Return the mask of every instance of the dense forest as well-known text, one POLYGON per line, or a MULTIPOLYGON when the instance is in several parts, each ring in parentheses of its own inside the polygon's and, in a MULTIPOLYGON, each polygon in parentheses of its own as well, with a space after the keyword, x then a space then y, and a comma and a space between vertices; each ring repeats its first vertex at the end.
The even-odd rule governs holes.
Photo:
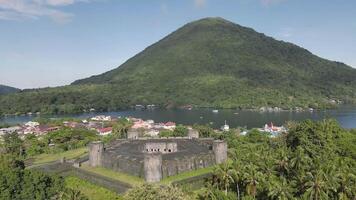
POLYGON ((276 138, 271 138, 262 133, 256 132, 250 132, 246 137, 237 137, 233 134, 223 136, 229 143, 230 152, 229 161, 221 165, 215 170, 214 180, 208 183, 204 193, 200 195, 200 199, 301 199, 310 199, 314 200, 331 199, 347 199, 352 200, 356 198, 356 131, 350 131, 342 129, 335 120, 326 120, 319 122, 306 121, 301 123, 289 123, 289 132, 276 138))
POLYGON ((185 105, 191 105, 200 107, 241 108, 257 108, 263 106, 280 107, 286 109, 298 107, 326 108, 331 106, 330 103, 339 100, 345 103, 355 103, 356 95, 356 70, 344 64, 323 59, 302 48, 290 43, 276 40, 263 34, 220 18, 207 18, 189 23, 175 31, 130 59, 119 67, 103 74, 76 81, 71 85, 61 87, 27 90, 14 94, 0 96, 0 113, 9 114, 32 112, 57 113, 82 112, 91 108, 101 111, 122 109, 137 104, 155 104, 164 107, 177 107, 185 105))
MULTIPOLYGON (((194 126, 199 132, 202 137, 212 137, 226 140, 229 146, 228 161, 215 167, 212 178, 208 179, 200 190, 193 190, 189 187, 171 185, 167 186, 152 185, 146 184, 136 187, 129 191, 123 196, 119 196, 115 199, 155 200, 172 199, 179 200, 202 199, 221 200, 260 199, 267 200, 281 199, 283 200, 298 199, 320 200, 329 199, 352 200, 356 199, 356 130, 345 130, 334 120, 325 120, 317 122, 308 120, 300 123, 288 122, 289 132, 271 138, 269 134, 253 130, 244 136, 239 134, 239 129, 234 129, 228 132, 216 132, 208 126, 198 125, 194 126)), ((79 191, 68 188, 62 177, 24 168, 24 159, 34 153, 33 149, 36 145, 34 139, 30 137, 21 139, 15 134, 5 136, 2 145, 2 153, 0 157, 0 199, 86 199, 89 198, 79 191)), ((81 131, 71 132, 66 130, 48 135, 36 142, 47 144, 51 141, 55 142, 61 151, 70 148, 78 148, 86 144, 91 140, 97 140, 97 136, 81 131), (82 145, 73 146, 74 143, 82 145)), ((121 138, 127 130, 129 123, 120 120, 115 126, 114 134, 108 139, 121 138)), ((177 130, 169 134, 181 136, 187 133, 186 127, 180 126, 177 130)), ((39 145, 37 147, 46 151, 46 146, 39 145)))

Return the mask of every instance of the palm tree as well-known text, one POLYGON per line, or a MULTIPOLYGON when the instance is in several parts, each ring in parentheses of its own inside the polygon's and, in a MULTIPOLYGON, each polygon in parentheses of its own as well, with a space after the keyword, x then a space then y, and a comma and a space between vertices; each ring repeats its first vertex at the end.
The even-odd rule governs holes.
POLYGON ((293 195, 293 191, 294 192, 292 187, 289 186, 292 185, 288 183, 286 178, 282 177, 281 178, 280 180, 272 179, 270 180, 268 196, 272 198, 273 199, 283 200, 287 200, 294 199, 293 195))
POLYGON ((310 160, 310 159, 305 153, 303 148, 299 146, 298 146, 293 156, 290 161, 290 167, 295 170, 298 171, 303 170, 307 165, 307 164, 310 160))
POLYGON ((235 173, 233 169, 231 167, 231 162, 232 161, 228 160, 227 161, 219 165, 218 166, 215 170, 215 173, 217 177, 218 177, 220 182, 223 186, 225 194, 226 195, 227 195, 228 189, 230 185, 230 184, 234 182, 233 175, 235 173))
POLYGON ((339 184, 339 187, 337 191, 338 199, 342 200, 355 199, 356 199, 356 177, 355 175, 350 169, 347 165, 344 165, 343 169, 342 169, 338 172, 336 176, 339 184))
POLYGON ((277 170, 282 176, 286 176, 288 174, 289 170, 289 160, 287 152, 287 149, 283 148, 285 149, 281 149, 279 153, 279 157, 276 162, 276 166, 277 170))
POLYGON ((257 167, 255 165, 249 164, 246 168, 244 175, 244 177, 246 184, 246 190, 247 194, 255 198, 257 194, 257 187, 259 183, 260 180, 263 180, 263 176, 261 172, 257 171, 257 167))
POLYGON ((304 186, 306 189, 304 195, 304 197, 306 197, 312 200, 327 199, 328 199, 328 197, 327 179, 325 174, 322 170, 318 170, 313 173, 309 172, 306 173, 306 180, 304 184, 304 186))
POLYGON ((116 123, 114 124, 113 129, 113 134, 117 135, 120 138, 124 138, 126 135, 128 131, 132 124, 127 120, 125 119, 121 119, 123 120, 120 120, 116 123))
POLYGON ((242 173, 243 169, 242 168, 242 164, 238 161, 237 160, 233 162, 232 166, 233 170, 233 174, 232 174, 234 179, 234 183, 236 183, 237 197, 238 200, 240 200, 240 191, 239 182, 241 181, 242 177, 242 173))

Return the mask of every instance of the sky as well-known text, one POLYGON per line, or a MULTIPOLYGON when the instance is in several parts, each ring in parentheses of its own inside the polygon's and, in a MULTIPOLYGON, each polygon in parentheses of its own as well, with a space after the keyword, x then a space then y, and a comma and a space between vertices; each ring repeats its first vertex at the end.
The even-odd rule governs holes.
POLYGON ((0 83, 20 88, 54 87, 69 84, 75 80, 102 73, 117 67, 128 59, 175 30, 189 22, 206 17, 221 17, 238 24, 249 27, 277 39, 294 43, 323 58, 343 62, 356 68, 356 0, 350 0, 0 0, 0 83))

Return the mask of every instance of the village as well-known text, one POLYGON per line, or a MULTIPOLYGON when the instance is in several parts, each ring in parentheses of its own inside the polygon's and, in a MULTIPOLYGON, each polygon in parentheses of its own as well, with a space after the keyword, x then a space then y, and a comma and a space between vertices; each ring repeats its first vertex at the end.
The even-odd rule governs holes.
MULTIPOLYGON (((141 136, 150 137, 158 137, 160 132, 165 131, 174 131, 177 126, 175 122, 167 121, 169 122, 160 122, 158 123, 150 119, 146 120, 138 118, 130 117, 125 118, 102 115, 98 115, 93 117, 85 119, 77 120, 79 119, 65 120, 61 121, 61 124, 55 124, 47 123, 41 124, 41 122, 33 121, 29 121, 25 123, 7 127, 3 128, 0 128, 0 137, 6 134, 10 134, 16 132, 22 139, 27 135, 32 134, 36 136, 43 136, 51 132, 59 130, 64 128, 79 129, 84 129, 96 132, 98 136, 106 136, 112 134, 113 130, 113 125, 120 119, 126 119, 131 125, 130 129, 137 132, 141 132, 141 136)), ((280 126, 275 126, 272 122, 264 125, 262 128, 256 128, 257 131, 269 133, 272 138, 283 132, 287 131, 286 127, 280 126)), ((226 132, 232 130, 225 120, 225 124, 219 129, 213 130, 216 132, 226 132)), ((241 130, 239 135, 246 135, 250 130, 241 130)), ((188 127, 190 130, 191 128, 189 125, 188 127)))

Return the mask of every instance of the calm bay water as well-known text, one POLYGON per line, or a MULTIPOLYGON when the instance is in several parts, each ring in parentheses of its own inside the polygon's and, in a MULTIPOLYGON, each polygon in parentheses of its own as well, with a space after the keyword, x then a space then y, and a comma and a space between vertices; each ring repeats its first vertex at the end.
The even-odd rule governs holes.
MULTIPOLYGON (((165 110, 161 109, 149 110, 130 110, 114 112, 91 113, 87 113, 71 115, 52 115, 40 116, 43 117, 57 118, 63 117, 88 118, 97 115, 104 115, 128 117, 128 116, 146 119, 152 119, 156 122, 163 122, 172 121, 179 124, 190 125, 197 123, 200 124, 206 124, 210 123, 212 127, 217 128, 221 127, 226 121, 231 127, 238 127, 238 126, 250 128, 258 127, 262 127, 264 124, 272 122, 276 125, 281 125, 287 121, 293 120, 294 121, 301 121, 307 119, 318 120, 326 118, 334 118, 338 120, 342 127, 347 128, 356 128, 356 106, 343 106, 336 109, 324 111, 304 112, 291 112, 287 111, 277 112, 262 112, 242 110, 221 110, 217 113, 213 113, 211 109, 203 109, 183 110, 179 109, 175 110, 165 110)), ((0 123, 5 123, 14 124, 26 122, 32 120, 38 116, 13 116, 0 119, 0 123)))

